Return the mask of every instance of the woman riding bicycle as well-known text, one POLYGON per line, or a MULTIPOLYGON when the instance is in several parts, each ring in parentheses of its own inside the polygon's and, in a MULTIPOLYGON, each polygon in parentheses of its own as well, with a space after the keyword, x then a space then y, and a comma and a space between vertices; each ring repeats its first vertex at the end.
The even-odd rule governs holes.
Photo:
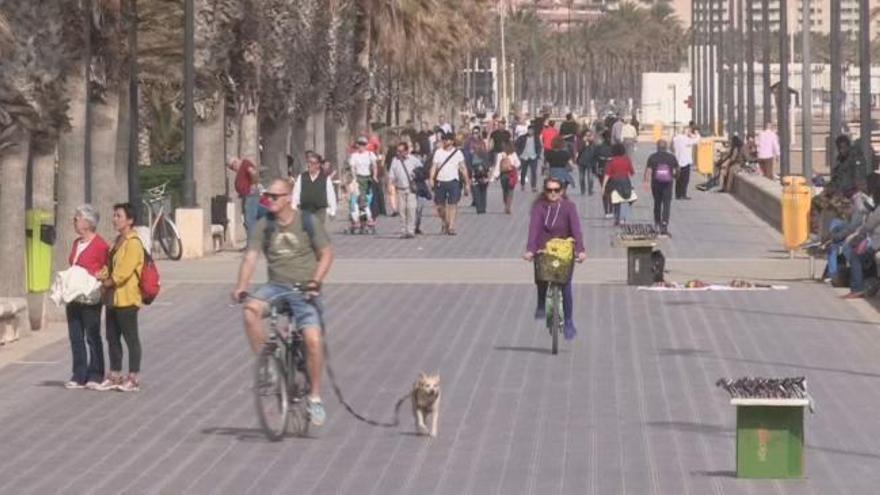
MULTIPOLYGON (((544 249, 550 239, 574 238, 576 260, 580 263, 586 259, 581 226, 576 205, 564 195, 562 181, 554 177, 545 179, 543 193, 536 198, 531 210, 527 247, 523 257, 527 261, 535 261, 535 255, 544 249)), ((563 286, 564 330, 565 339, 570 340, 577 334, 573 321, 572 282, 570 278, 563 286)), ((545 300, 548 284, 536 278, 537 304, 534 318, 542 320, 545 316, 545 300)))

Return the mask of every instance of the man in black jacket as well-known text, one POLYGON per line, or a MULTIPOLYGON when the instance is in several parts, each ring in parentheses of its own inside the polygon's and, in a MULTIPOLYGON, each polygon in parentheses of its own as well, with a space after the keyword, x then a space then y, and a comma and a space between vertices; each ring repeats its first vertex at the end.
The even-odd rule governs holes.
POLYGON ((532 191, 537 193, 537 165, 543 154, 543 144, 540 135, 534 126, 530 126, 526 134, 517 138, 515 145, 516 151, 521 163, 520 174, 520 178, 521 190, 525 190, 526 177, 529 170, 531 171, 530 176, 532 191))

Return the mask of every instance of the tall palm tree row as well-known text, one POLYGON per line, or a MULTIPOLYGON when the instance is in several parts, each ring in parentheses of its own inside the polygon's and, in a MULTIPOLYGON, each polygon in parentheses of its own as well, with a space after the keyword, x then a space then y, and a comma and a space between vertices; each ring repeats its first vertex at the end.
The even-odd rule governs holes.
MULTIPOLYGON (((291 145, 302 143, 306 121, 319 121, 327 154, 335 154, 340 128, 360 133, 380 105, 409 108, 411 114, 440 108, 457 93, 460 61, 486 47, 493 0, 196 0, 196 122, 195 137, 197 201, 207 211, 211 196, 222 192, 223 147, 262 164, 271 176, 285 176, 291 145)), ((110 236, 109 206, 127 199, 127 153, 138 153, 141 164, 180 159, 183 46, 182 0, 73 0, 61 2, 33 2, 29 0, 0 0, 0 218, 0 259, 22 259, 26 175, 35 177, 32 205, 57 211, 56 266, 63 266, 74 235, 69 217, 76 206, 90 200, 105 216, 100 231, 110 236), (128 150, 129 115, 128 70, 130 57, 136 57, 138 69, 138 150, 128 150), (128 10, 136 6, 137 46, 127 46, 128 10)), ((24 293, 24 274, 14 273, 0 282, 0 295, 24 293)))

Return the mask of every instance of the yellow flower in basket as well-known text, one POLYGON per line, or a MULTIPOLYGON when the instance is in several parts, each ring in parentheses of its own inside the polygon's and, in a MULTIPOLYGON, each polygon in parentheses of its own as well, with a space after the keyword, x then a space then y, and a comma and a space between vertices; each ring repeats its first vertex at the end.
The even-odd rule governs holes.
POLYGON ((564 239, 560 238, 549 239, 546 245, 545 250, 546 254, 552 257, 565 261, 569 261, 574 259, 574 238, 568 238, 564 239))

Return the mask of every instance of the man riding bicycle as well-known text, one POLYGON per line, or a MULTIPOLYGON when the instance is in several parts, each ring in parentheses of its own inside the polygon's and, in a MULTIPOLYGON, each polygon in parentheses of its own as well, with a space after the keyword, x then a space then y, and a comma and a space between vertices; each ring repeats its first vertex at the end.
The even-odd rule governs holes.
POLYGON ((322 281, 328 273, 334 257, 329 238, 320 219, 312 215, 294 210, 291 204, 291 187, 285 180, 275 179, 263 194, 268 201, 269 217, 261 219, 250 232, 247 249, 241 264, 236 287, 232 294, 233 300, 240 301, 249 286, 260 252, 266 256, 269 282, 255 291, 253 298, 248 299, 243 308, 245 331, 254 354, 260 352, 266 339, 262 321, 269 313, 268 301, 274 298, 290 310, 297 329, 302 332, 306 346, 310 392, 307 402, 307 408, 313 425, 321 427, 327 417, 320 396, 320 382, 323 366, 323 358, 321 338, 320 293, 322 281))

